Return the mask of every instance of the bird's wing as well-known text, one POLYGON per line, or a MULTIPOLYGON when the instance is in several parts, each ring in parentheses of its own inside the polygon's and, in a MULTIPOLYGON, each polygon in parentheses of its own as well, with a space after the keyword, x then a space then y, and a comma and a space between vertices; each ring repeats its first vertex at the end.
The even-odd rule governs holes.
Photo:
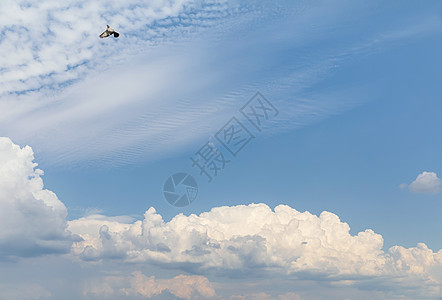
POLYGON ((108 30, 104 31, 102 34, 101 33, 99 37, 102 38, 108 37, 110 34, 108 30))

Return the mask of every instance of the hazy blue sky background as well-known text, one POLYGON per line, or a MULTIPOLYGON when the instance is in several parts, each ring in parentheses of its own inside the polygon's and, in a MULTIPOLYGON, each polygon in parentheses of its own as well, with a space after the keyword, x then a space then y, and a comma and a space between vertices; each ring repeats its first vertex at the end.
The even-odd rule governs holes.
MULTIPOLYGON (((440 20, 437 7, 414 4, 364 5, 343 5, 342 11, 331 5, 329 14, 337 18, 327 25, 322 17, 309 16, 317 22, 303 24, 295 17, 304 10, 315 9, 301 4, 285 4, 288 11, 275 13, 273 9, 283 10, 284 4, 280 3, 261 13, 260 18, 239 28, 250 30, 248 35, 233 30, 224 32, 223 26, 204 30, 209 40, 197 42, 214 51, 203 56, 223 57, 207 67, 207 73, 223 72, 228 73, 218 88, 228 95, 246 79, 282 111, 274 126, 265 129, 210 185, 204 176, 198 177, 198 170, 191 167, 190 157, 255 93, 252 87, 238 95, 226 113, 217 108, 217 97, 211 97, 207 90, 207 100, 197 92, 193 95, 198 101, 177 105, 172 102, 165 113, 172 122, 180 108, 198 113, 214 107, 215 124, 195 124, 195 128, 175 128, 173 134, 191 135, 201 127, 207 126, 207 132, 183 145, 175 146, 173 139, 165 149, 172 154, 151 157, 140 152, 137 162, 114 167, 103 164, 58 167, 48 162, 40 165, 46 171, 45 185, 58 194, 72 211, 73 218, 77 209, 98 208, 111 215, 127 214, 136 216, 152 205, 168 219, 180 212, 162 200, 162 184, 168 176, 178 171, 191 172, 202 186, 198 200, 182 211, 186 213, 199 213, 215 206, 262 202, 272 206, 282 203, 317 213, 326 210, 335 212, 355 229, 372 228, 385 236, 387 245, 399 244, 411 246, 419 242, 425 242, 437 249, 442 247, 442 240, 435 238, 442 230, 442 223, 437 221, 442 208, 439 195, 412 194, 399 189, 400 183, 411 183, 421 171, 440 172, 438 158, 441 152, 441 141, 438 137, 442 122, 439 116, 441 62, 438 58, 441 49, 440 20), (330 69, 323 73, 305 75, 312 83, 293 77, 294 86, 282 86, 277 80, 272 87, 267 83, 261 87, 258 82, 271 77, 282 77, 286 73, 301 73, 298 68, 330 69), (278 127, 278 119, 291 118, 288 111, 293 112, 292 124, 301 123, 298 129, 291 131, 283 121, 283 128, 278 127), (311 122, 304 122, 305 116, 297 120, 296 113, 306 109, 299 104, 300 99, 308 103, 311 122), (221 31, 224 39, 210 36, 210 30, 221 31), (326 118, 340 107, 348 105, 348 109, 326 118), (231 65, 224 60, 229 52, 234 52, 231 65), (298 36, 308 41, 304 46, 298 36), (330 67, 328 60, 338 61, 330 67), (357 11, 344 13, 344 9, 357 11), (230 71, 226 65, 236 68, 230 71)), ((185 79, 193 73, 180 75, 185 79)))
MULTIPOLYGON (((126 5, 113 1, 106 8, 103 1, 89 3, 72 0, 62 5, 52 1, 16 5, 11 1, 0 4, 0 54, 0 136, 9 137, 15 144, 32 146, 38 168, 44 170, 44 187, 54 192, 67 208, 67 220, 74 223, 89 215, 120 216, 118 229, 143 218, 144 212, 151 207, 167 222, 180 213, 198 215, 215 207, 265 202, 272 209, 281 204, 316 215, 328 210, 348 224, 352 235, 371 229, 384 238, 383 252, 396 245, 408 248, 423 242, 436 253, 442 248, 442 196, 438 176, 442 171, 441 106, 442 84, 442 4, 436 1, 357 1, 169 1, 129 1, 126 5), (210 183, 191 166, 190 157, 237 112, 257 91, 261 92, 280 112, 232 162, 210 183), (163 182, 175 172, 187 172, 194 176, 200 187, 197 199, 189 206, 178 209, 168 204, 162 197, 163 182), (121 32, 119 40, 97 38, 106 22, 121 32), (431 183, 426 176, 412 184, 422 172, 434 172, 431 183)), ((138 269, 150 276, 170 278, 182 273, 205 276, 213 283, 217 295, 224 297, 243 294, 253 298, 275 297, 278 288, 290 299, 355 299, 391 299, 395 297, 439 299, 442 280, 442 252, 434 260, 432 293, 382 283, 378 276, 359 283, 356 273, 339 273, 341 289, 324 279, 334 272, 327 269, 323 278, 307 273, 280 277, 278 283, 258 284, 266 275, 258 268, 236 270, 241 276, 236 280, 249 280, 249 288, 229 282, 232 274, 223 268, 207 271, 165 262, 112 260, 107 252, 93 254, 84 252, 79 265, 72 263, 67 254, 28 258, 2 262, 0 284, 12 299, 15 284, 25 283, 44 297, 56 297, 61 292, 30 275, 19 276, 19 270, 36 270, 41 265, 49 265, 48 279, 68 268, 64 284, 78 294, 74 283, 88 271, 90 277, 125 276, 138 269), (105 260, 96 271, 88 260, 105 260), (253 296, 254 291, 268 295, 253 296)), ((87 299, 116 296, 111 294, 82 294, 87 299)))

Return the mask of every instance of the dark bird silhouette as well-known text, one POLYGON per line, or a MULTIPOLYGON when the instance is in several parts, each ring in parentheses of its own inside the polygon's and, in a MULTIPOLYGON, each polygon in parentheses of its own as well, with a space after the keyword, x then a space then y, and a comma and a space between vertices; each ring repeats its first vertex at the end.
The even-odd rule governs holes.
POLYGON ((112 28, 108 25, 107 26, 106 32, 105 30, 101 35, 100 33, 100 38, 104 38, 109 36, 112 35, 116 38, 120 37, 119 36, 119 33, 117 32, 112 28))

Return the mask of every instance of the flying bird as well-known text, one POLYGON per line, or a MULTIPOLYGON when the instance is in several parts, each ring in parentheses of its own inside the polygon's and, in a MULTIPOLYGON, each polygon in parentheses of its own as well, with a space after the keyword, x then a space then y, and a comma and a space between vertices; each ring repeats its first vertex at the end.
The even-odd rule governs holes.
POLYGON ((109 36, 112 35, 116 38, 120 37, 119 36, 119 33, 117 32, 112 28, 108 25, 106 25, 107 27, 106 31, 104 31, 101 35, 100 33, 100 38, 104 38, 109 36))

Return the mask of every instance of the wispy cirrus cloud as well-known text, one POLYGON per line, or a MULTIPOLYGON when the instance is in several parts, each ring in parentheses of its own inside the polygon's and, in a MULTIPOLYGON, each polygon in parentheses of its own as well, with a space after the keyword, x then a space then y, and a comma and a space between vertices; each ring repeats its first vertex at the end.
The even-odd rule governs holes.
POLYGON ((357 43, 347 37, 355 34, 348 25, 356 11, 363 21, 368 6, 337 2, 327 10, 322 6, 282 2, 276 5, 263 1, 251 6, 238 1, 199 1, 141 2, 86 4, 78 0, 63 4, 41 4, 5 6, 4 12, 15 9, 30 18, 10 17, 4 19, 3 39, 0 48, 1 53, 16 53, 9 58, 5 57, 5 66, 0 88, 4 90, 0 100, 0 135, 13 137, 16 142, 33 144, 35 150, 46 162, 68 164, 75 162, 92 162, 111 164, 124 164, 151 159, 178 151, 184 151, 194 143, 205 139, 226 122, 240 106, 259 90, 282 111, 272 133, 284 131, 303 126, 349 109, 373 96, 373 91, 363 92, 370 84, 313 89, 342 65, 360 56, 373 54, 394 43, 422 33, 434 32, 438 23, 431 18, 415 20, 404 28, 403 19, 387 26, 378 26, 361 38, 359 31, 357 43), (101 40, 97 37, 105 23, 110 23, 123 34, 118 40, 101 40), (328 47, 317 47, 321 43, 328 47))
POLYGON ((75 80, 79 80, 93 71, 101 71, 130 55, 135 54, 148 45, 171 37, 176 32, 190 31, 194 28, 212 22, 226 14, 229 8, 224 0, 201 2, 190 0, 154 1, 149 2, 134 0, 124 2, 112 1, 97 1, 92 3, 81 0, 71 0, 60 3, 56 1, 6 1, 0 3, 0 25, 2 38, 0 44, 0 65, 2 69, 0 77, 0 96, 30 94, 34 91, 43 91, 54 88, 61 89, 75 80), (115 24, 123 34, 123 38, 115 41, 107 40, 97 40, 98 34, 105 29, 105 24, 115 24))

